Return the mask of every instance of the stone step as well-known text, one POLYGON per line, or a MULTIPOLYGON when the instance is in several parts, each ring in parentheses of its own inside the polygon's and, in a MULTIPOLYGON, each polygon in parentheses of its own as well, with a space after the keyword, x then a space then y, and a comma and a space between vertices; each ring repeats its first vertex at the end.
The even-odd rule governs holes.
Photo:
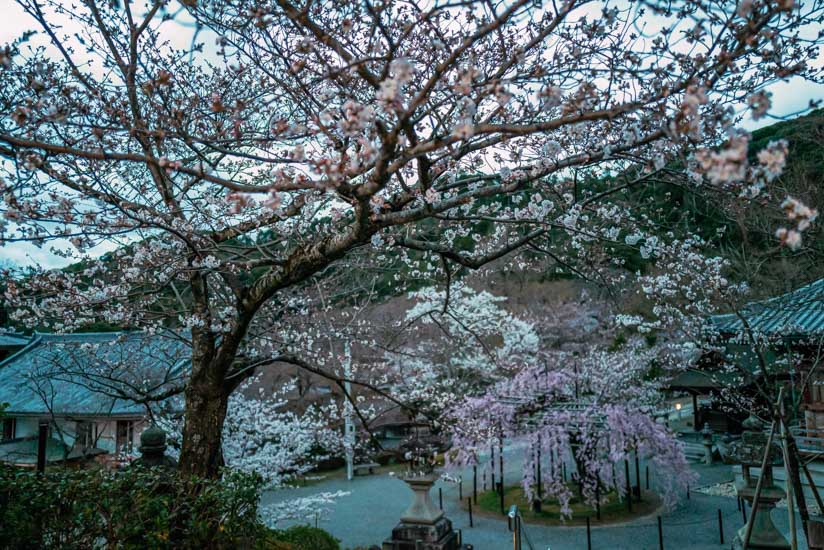
POLYGON ((705 457, 705 448, 703 444, 691 441, 679 440, 682 444, 682 448, 687 459, 693 461, 704 461, 705 457))

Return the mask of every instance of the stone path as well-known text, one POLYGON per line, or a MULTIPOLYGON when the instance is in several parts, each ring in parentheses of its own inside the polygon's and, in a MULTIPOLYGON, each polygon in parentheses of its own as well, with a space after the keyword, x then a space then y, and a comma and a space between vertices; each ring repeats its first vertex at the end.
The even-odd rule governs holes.
MULTIPOLYGON (((262 504, 284 501, 299 496, 307 496, 323 491, 351 491, 351 495, 341 498, 328 516, 320 520, 319 525, 341 540, 344 549, 378 544, 387 537, 410 501, 411 492, 402 481, 386 474, 357 477, 351 482, 337 477, 308 486, 264 494, 262 504)), ((743 524, 742 513, 737 509, 736 499, 691 492, 689 500, 683 499, 673 511, 661 511, 665 550, 695 549, 702 550, 729 548, 735 533, 743 524), (722 514, 725 544, 720 544, 718 518, 719 508, 722 514)), ((474 527, 469 528, 468 513, 459 506, 457 485, 440 481, 432 491, 433 501, 438 504, 438 488, 442 488, 445 513, 462 532, 464 542, 474 545, 475 550, 503 550, 512 547, 512 536, 504 519, 474 516, 474 527)), ((591 528, 592 550, 659 550, 657 518, 652 516, 620 525, 591 528)), ((526 524, 525 528, 535 550, 587 550, 586 528, 533 525, 526 524)), ((702 486, 733 478, 729 467, 695 465, 702 486)), ((786 510, 775 510, 773 514, 774 522, 786 535, 788 522, 786 510)), ((511 460, 505 472, 509 479, 519 478, 516 460, 511 460)), ((471 491, 471 483, 464 481, 464 500, 471 491)), ((799 548, 806 549, 802 535, 799 528, 799 548)), ((315 518, 306 518, 302 523, 314 523, 315 518)), ((516 451, 506 452, 507 458, 516 451)))

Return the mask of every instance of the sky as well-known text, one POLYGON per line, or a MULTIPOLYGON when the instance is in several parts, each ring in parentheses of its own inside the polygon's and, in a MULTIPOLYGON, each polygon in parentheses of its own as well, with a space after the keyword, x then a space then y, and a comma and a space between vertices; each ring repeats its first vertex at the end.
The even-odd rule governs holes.
MULTIPOLYGON (((776 117, 786 117, 805 109, 811 100, 824 100, 824 85, 812 83, 799 78, 794 78, 789 81, 777 83, 770 88, 773 106, 768 117, 755 121, 750 116, 745 116, 741 126, 750 131, 777 121, 776 117)), ((53 244, 42 248, 26 243, 15 243, 0 248, 0 267, 11 264, 21 267, 39 265, 46 268, 55 268, 62 267, 77 260, 63 257, 52 253, 50 249, 53 244)), ((16 39, 25 30, 34 29, 36 25, 14 0, 0 0, 0 47, 16 39)), ((193 27, 189 25, 181 25, 176 22, 164 23, 165 35, 172 45, 178 48, 188 48, 192 39, 193 27)), ((207 51, 214 51, 214 37, 203 34, 198 36, 198 42, 203 42, 207 51)), ((110 243, 91 250, 91 255, 97 256, 116 247, 116 243, 110 243)), ((36 45, 43 44, 53 50, 43 35, 33 37, 31 43, 36 45)), ((63 31, 71 33, 74 29, 68 26, 63 31)), ((72 248, 67 242, 61 248, 72 248)), ((824 60, 819 59, 817 64, 823 64, 824 60)))

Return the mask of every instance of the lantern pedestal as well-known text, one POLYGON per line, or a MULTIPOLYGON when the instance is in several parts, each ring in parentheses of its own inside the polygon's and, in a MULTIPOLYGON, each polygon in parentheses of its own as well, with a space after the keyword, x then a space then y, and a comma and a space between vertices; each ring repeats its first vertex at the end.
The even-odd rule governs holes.
POLYGON ((384 541, 381 550, 460 550, 465 547, 459 544, 458 534, 453 530, 451 522, 432 502, 429 492, 431 488, 438 479, 437 475, 432 474, 423 476, 408 477, 403 479, 410 487, 414 494, 413 501, 401 517, 400 523, 393 529, 391 538, 384 541))
MULTIPOLYGON (((758 509, 754 518, 748 548, 753 549, 790 550, 791 547, 787 540, 775 526, 771 520, 770 513, 777 502, 784 498, 786 492, 775 484, 773 477, 773 466, 781 461, 781 448, 773 442, 768 452, 768 457, 764 471, 759 473, 763 478, 761 491, 758 500, 758 509)), ((751 475, 751 468, 760 466, 766 449, 767 437, 763 432, 763 427, 757 418, 750 416, 742 425, 745 429, 741 441, 731 445, 731 456, 741 463, 743 480, 736 484, 737 494, 750 504, 751 511, 759 476, 751 475)), ((734 550, 742 547, 746 532, 746 524, 738 532, 733 544, 734 550)))

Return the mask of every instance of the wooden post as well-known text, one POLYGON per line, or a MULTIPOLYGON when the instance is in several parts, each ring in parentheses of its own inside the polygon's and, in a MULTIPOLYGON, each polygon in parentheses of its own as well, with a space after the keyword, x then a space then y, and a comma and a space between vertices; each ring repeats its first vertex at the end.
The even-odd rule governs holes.
POLYGON ((500 501, 500 505, 501 513, 505 515, 504 496, 504 492, 503 483, 499 484, 500 489, 499 493, 500 501))
POLYGON ((720 540, 720 544, 723 545, 724 543, 724 536, 723 527, 722 512, 720 508, 719 508, 717 513, 718 515, 719 532, 720 540))
POLYGON ((469 518, 469 527, 473 527, 472 503, 472 499, 468 497, 467 497, 468 510, 469 518))
POLYGON ((462 493, 462 477, 459 477, 458 483, 459 501, 463 500, 462 493))
POLYGON ((794 490, 794 501, 801 519, 802 527, 805 537, 809 541, 809 527, 810 519, 802 484, 800 473, 799 461, 803 461, 800 455, 795 439, 790 431, 786 435, 789 454, 790 468, 789 473, 794 490))
POLYGON ((443 510, 443 503, 442 488, 440 487, 438 488, 439 504, 439 509, 442 510, 443 510))
POLYGON ((47 441, 48 437, 49 426, 48 422, 40 422, 38 428, 37 466, 37 473, 44 473, 46 464, 47 441))
POLYGON ((646 464, 645 469, 646 485, 646 489, 648 490, 650 489, 649 476, 649 466, 647 465, 646 464))
POLYGON ((587 537, 587 550, 592 550, 591 541, 591 534, 590 517, 588 516, 586 517, 587 537))
POLYGON ((477 483, 478 479, 477 474, 477 465, 473 465, 473 497, 476 504, 477 502, 477 489, 478 485, 477 483))
POLYGON ((664 550, 663 535, 662 523, 662 519, 660 515, 657 518, 658 527, 659 543, 659 550, 664 550))
POLYGON ((635 456, 635 467, 636 483, 638 494, 638 501, 641 502, 641 486, 640 479, 639 458, 636 449, 635 456))
MULTIPOLYGON (((770 430, 761 464, 761 468, 752 504, 752 509, 750 513, 749 519, 746 524, 746 528, 742 546, 742 550, 748 550, 754 522, 758 508, 758 503, 763 486, 764 474, 767 464, 771 446, 774 437, 776 424, 774 420, 771 423, 770 430)), ((784 387, 779 390, 778 402, 780 403, 783 399, 783 395, 784 387)))
POLYGON ((628 512, 631 513, 632 511, 632 498, 630 481, 629 468, 629 463, 626 459, 625 462, 626 492, 628 512))
POLYGON ((794 494, 793 493, 793 487, 791 481, 791 467, 790 458, 786 433, 786 427, 783 420, 784 416, 784 405, 782 400, 779 404, 779 409, 781 417, 780 429, 780 433, 782 441, 782 451, 785 468, 785 486, 789 525, 791 550, 797 550, 798 544, 795 521, 795 511, 793 503, 794 494))
POLYGON ((503 502, 504 482, 504 476, 503 453, 503 436, 499 440, 499 464, 500 482, 502 502, 503 502))
POLYGON ((699 431, 698 403, 697 397, 697 393, 692 393, 693 407, 693 425, 694 431, 699 431))
POLYGON ((492 490, 496 490, 495 471, 495 450, 493 444, 490 449, 491 454, 490 463, 491 469, 490 473, 491 477, 491 486, 492 490))

